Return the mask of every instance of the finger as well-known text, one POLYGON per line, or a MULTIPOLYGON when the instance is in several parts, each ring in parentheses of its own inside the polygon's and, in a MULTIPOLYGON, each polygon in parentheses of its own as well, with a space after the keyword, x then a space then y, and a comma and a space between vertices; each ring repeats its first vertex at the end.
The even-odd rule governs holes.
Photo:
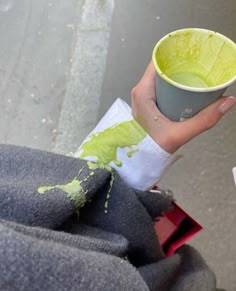
POLYGON ((216 125, 217 122, 222 118, 224 114, 230 110, 236 103, 236 98, 229 96, 231 97, 227 97, 223 96, 225 97, 221 97, 216 101, 201 111, 196 115, 194 117, 179 124, 182 128, 182 131, 181 129, 183 143, 187 142, 196 136, 209 129, 216 125))

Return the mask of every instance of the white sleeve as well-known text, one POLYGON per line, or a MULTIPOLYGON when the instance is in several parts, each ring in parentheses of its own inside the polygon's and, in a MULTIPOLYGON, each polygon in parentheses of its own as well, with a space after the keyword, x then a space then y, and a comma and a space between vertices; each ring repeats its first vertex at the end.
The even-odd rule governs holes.
POLYGON ((104 166, 110 166, 116 169, 119 174, 127 184, 136 189, 141 190, 148 190, 159 181, 161 177, 168 167, 173 164, 176 160, 174 156, 164 151, 144 130, 134 119, 131 113, 131 109, 127 103, 118 98, 95 128, 89 135, 73 156, 96 162, 104 166))

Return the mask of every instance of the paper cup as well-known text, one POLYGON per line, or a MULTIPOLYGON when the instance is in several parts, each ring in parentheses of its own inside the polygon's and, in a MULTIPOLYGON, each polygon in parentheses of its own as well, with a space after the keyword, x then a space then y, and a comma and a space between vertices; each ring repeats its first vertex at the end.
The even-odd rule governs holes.
POLYGON ((179 121, 187 119, 193 116, 221 96, 232 83, 236 81, 236 44, 228 38, 216 32, 208 30, 195 28, 189 28, 176 31, 169 34, 162 38, 156 45, 154 49, 152 58, 157 72, 157 104, 159 109, 165 116, 174 121, 179 121))

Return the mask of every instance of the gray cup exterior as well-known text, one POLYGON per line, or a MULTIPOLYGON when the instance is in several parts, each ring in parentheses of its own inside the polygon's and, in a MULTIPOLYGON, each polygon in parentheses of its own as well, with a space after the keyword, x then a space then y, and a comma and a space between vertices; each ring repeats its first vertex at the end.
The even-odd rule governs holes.
POLYGON ((173 121, 182 121, 186 119, 190 118, 213 102, 221 96, 223 95, 227 88, 220 89, 215 91, 207 92, 198 92, 188 91, 174 86, 170 84, 163 79, 157 74, 156 87, 157 105, 160 111, 169 119, 173 121))

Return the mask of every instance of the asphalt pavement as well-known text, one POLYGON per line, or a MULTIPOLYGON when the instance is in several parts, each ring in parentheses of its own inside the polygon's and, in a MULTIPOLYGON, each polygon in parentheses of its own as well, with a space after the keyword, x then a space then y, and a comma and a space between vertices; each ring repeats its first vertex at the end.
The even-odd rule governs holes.
POLYGON ((0 141, 6 143, 20 144, 42 149, 51 149, 57 132, 57 127, 63 101, 66 90, 67 79, 69 78, 73 52, 73 48, 76 38, 76 32, 81 13, 81 5, 83 1, 73 0, 69 1, 57 0, 43 0, 39 1, 27 0, 0 0, 0 94, 1 98, 0 117, 0 141))

